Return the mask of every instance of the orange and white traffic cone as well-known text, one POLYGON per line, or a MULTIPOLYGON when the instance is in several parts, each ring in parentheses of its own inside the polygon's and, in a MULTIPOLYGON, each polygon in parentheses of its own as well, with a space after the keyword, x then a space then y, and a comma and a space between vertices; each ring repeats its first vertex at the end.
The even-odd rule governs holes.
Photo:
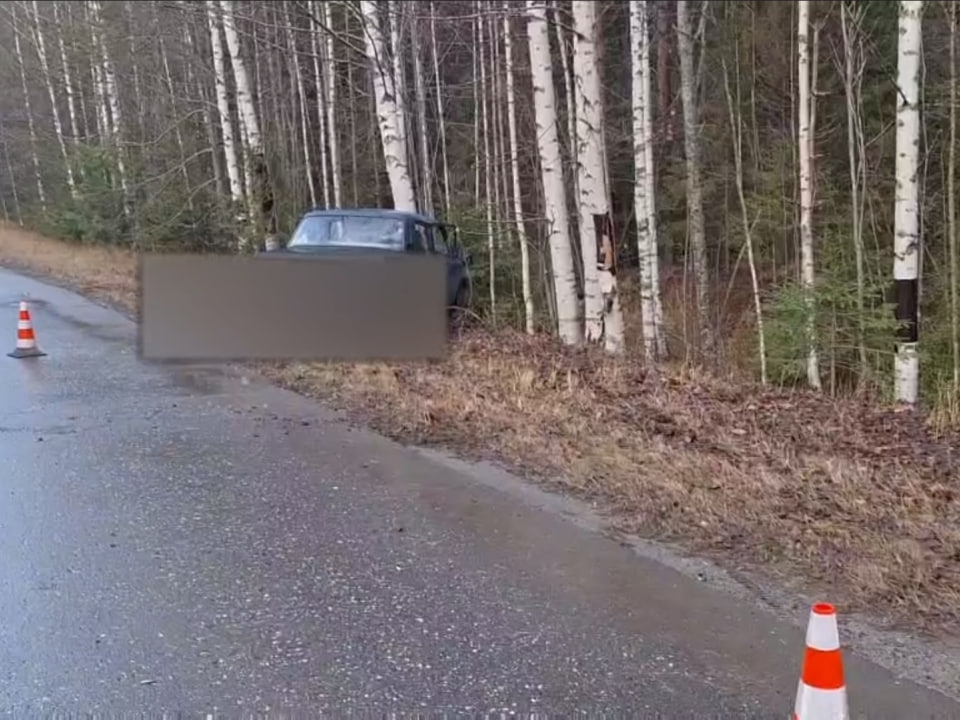
POLYGON ((850 720, 835 606, 828 603, 817 603, 812 607, 806 635, 806 647, 796 700, 793 720, 850 720))
POLYGON ((38 347, 28 306, 27 301, 20 301, 19 314, 16 348, 8 354, 9 357, 18 358, 25 358, 45 356, 47 354, 41 351, 38 347))

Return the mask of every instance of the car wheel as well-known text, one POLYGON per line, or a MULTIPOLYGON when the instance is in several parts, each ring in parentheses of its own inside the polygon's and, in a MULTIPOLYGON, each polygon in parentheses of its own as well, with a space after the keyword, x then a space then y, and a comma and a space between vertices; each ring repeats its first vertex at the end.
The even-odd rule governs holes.
POLYGON ((461 284, 458 289, 450 315, 451 329, 459 334, 464 328, 466 324, 468 310, 470 302, 470 294, 469 287, 465 284, 461 284))

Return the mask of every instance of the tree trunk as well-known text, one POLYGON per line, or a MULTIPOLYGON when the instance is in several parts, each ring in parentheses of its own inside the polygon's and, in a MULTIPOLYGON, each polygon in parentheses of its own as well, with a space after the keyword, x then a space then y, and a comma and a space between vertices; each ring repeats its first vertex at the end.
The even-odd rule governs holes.
POLYGON ((949 80, 950 116, 948 172, 947 176, 948 188, 948 253, 951 312, 950 310, 954 392, 960 392, 960 266, 958 256, 957 218, 956 207, 956 171, 957 117, 956 108, 958 100, 957 93, 957 7, 955 3, 948 3, 950 33, 950 76, 949 80))
POLYGON ((61 120, 57 106, 57 97, 50 71, 40 16, 38 0, 33 0, 34 34, 41 71, 47 89, 51 110, 51 114, 55 132, 65 169, 68 188, 72 199, 76 201, 78 197, 72 165, 72 159, 65 142, 61 120))
POLYGON ((287 41, 292 61, 292 70, 295 80, 298 102, 300 125, 300 133, 305 169, 305 175, 308 186, 311 207, 317 207, 317 195, 313 173, 313 166, 310 148, 309 126, 306 105, 307 100, 304 83, 290 9, 289 1, 285 4, 287 41))
POLYGON ((534 307, 531 286, 529 248, 524 220, 520 180, 518 138, 516 111, 515 82, 510 16, 510 0, 504 0, 503 31, 505 47, 507 120, 510 146, 510 164, 514 214, 521 255, 521 275, 524 310, 525 331, 530 334, 534 334, 534 307))
MULTIPOLYGON (((317 99, 319 162, 322 193, 324 207, 328 209, 331 205, 331 189, 327 169, 328 162, 327 157, 327 117, 324 72, 322 68, 324 64, 325 45, 318 35, 318 29, 314 27, 311 31, 311 37, 313 53, 314 77, 317 99)), ((312 15, 316 16, 320 8, 320 3, 312 2, 312 15)))
POLYGON ((21 227, 25 226, 17 188, 17 183, 13 171, 10 159, 6 133, 2 118, 2 114, 0 114, 0 143, 2 143, 3 149, 4 160, 11 187, 11 192, 14 204, 14 208, 17 218, 18 225, 21 227))
POLYGON ((484 202, 486 225, 488 256, 488 280, 490 307, 490 315, 492 322, 496 323, 496 257, 493 224, 493 188, 491 144, 490 102, 488 93, 487 60, 485 53, 485 31, 484 10, 481 0, 477 0, 475 5, 478 17, 478 40, 477 51, 479 55, 480 83, 479 90, 481 102, 481 108, 484 162, 484 202))
POLYGON ((403 128, 399 121, 402 110, 393 82, 391 69, 387 62, 384 39, 376 0, 361 0, 361 10, 365 26, 365 45, 373 76, 374 99, 382 143, 383 153, 395 209, 416 212, 416 199, 410 176, 405 142, 402 133, 403 128))
POLYGON ((815 268, 813 225, 813 185, 812 166, 814 154, 811 109, 811 89, 809 0, 798 0, 798 138, 800 205, 801 267, 801 283, 804 290, 807 312, 806 328, 807 352, 807 379, 812 388, 819 390, 821 386, 816 328, 815 268))
POLYGON ((741 210, 741 218, 751 278, 757 329, 761 382, 764 386, 768 384, 766 345, 764 330, 761 296, 754 254, 752 233, 744 187, 743 156, 743 123, 739 108, 741 107, 739 47, 736 50, 738 58, 736 66, 736 98, 731 91, 728 72, 725 59, 722 63, 724 80, 724 87, 729 111, 734 158, 736 187, 741 210))
POLYGON ((427 107, 426 94, 421 53, 420 32, 419 22, 414 18, 411 31, 412 51, 414 66, 416 113, 418 121, 420 159, 421 197, 422 206, 421 211, 427 214, 434 214, 435 210, 433 204, 433 173, 430 158, 430 145, 427 121, 427 107))
POLYGON ((655 169, 653 165, 653 112, 651 87, 649 24, 649 0, 630 0, 630 34, 631 44, 633 133, 635 166, 634 209, 636 221, 641 284, 640 290, 642 329, 645 356, 649 363, 666 355, 660 297, 655 192, 655 169))
POLYGON ((584 269, 585 303, 585 331, 587 341, 602 341, 608 350, 619 352, 623 345, 623 323, 616 284, 615 267, 612 256, 612 225, 604 164, 603 136, 602 132, 603 114, 600 80, 596 57, 596 4, 588 0, 573 0, 574 44, 573 60, 574 74, 578 81, 576 96, 577 143, 576 162, 578 178, 579 232, 584 269), (611 244, 608 258, 598 252, 605 249, 605 244, 611 244))
POLYGON ((681 75, 681 94, 683 109, 684 143, 686 159, 686 183, 688 232, 693 260, 693 269, 697 285, 698 351, 696 357, 700 363, 712 363, 711 353, 713 349, 709 302, 709 272, 706 249, 700 161, 700 132, 694 61, 694 34, 688 7, 688 0, 677 0, 677 33, 681 75))
POLYGON ((31 156, 37 189, 39 203, 42 215, 46 216, 47 209, 46 200, 46 194, 39 159, 35 126, 26 74, 25 64, 20 41, 20 33, 17 24, 17 8, 14 4, 10 10, 10 14, 14 39, 14 47, 17 63, 19 67, 24 101, 24 108, 27 119, 31 151, 31 156))
POLYGON ((844 0, 841 4, 841 25, 844 59, 843 76, 847 116, 848 167, 850 179, 851 201, 851 218, 857 282, 858 336, 857 340, 860 364, 861 381, 866 379, 869 368, 864 328, 865 312, 865 281, 862 219, 863 213, 860 193, 863 170, 863 158, 858 156, 860 129, 861 106, 860 89, 863 69, 862 40, 862 8, 851 9, 850 4, 844 0))
POLYGON ((894 230, 894 277, 897 300, 896 318, 903 324, 898 335, 895 362, 895 398, 900 402, 912 405, 918 402, 919 386, 918 331, 917 315, 919 302, 918 291, 918 253, 920 218, 918 179, 920 132, 919 102, 922 0, 901 0, 899 8, 899 29, 897 75, 896 178, 894 230))
POLYGON ((233 0, 220 0, 223 16, 224 31, 236 85, 236 100, 241 119, 248 152, 247 157, 254 187, 248 189, 248 199, 253 237, 244 237, 241 241, 241 250, 252 249, 254 237, 259 244, 259 236, 263 233, 265 247, 272 250, 278 246, 273 211, 274 200, 264 153, 259 124, 250 88, 250 77, 241 52, 239 37, 236 30, 233 0))
POLYGON ((443 99, 443 86, 441 80, 439 57, 437 46, 436 23, 436 9, 434 0, 430 0, 430 31, 437 110, 437 117, 441 154, 444 194, 445 211, 448 217, 452 210, 451 189, 451 181, 449 169, 443 99))
POLYGON ((581 317, 577 295, 577 281, 574 266, 562 161, 557 130, 558 121, 549 42, 549 30, 545 7, 537 0, 525 0, 528 19, 529 49, 533 88, 535 117, 547 222, 553 282, 556 301, 558 334, 565 344, 574 345, 582 341, 581 317))
POLYGON ((322 3, 324 22, 326 26, 325 37, 325 59, 324 72, 326 119, 326 132, 329 148, 333 201, 335 207, 342 207, 342 178, 339 143, 336 118, 337 103, 336 82, 336 73, 332 10, 332 3, 328 0, 322 3))
POLYGON ((227 64, 222 44, 218 9, 215 0, 207 0, 207 17, 212 49, 215 81, 215 90, 222 137, 231 200, 235 211, 239 212, 243 206, 244 198, 241 183, 240 161, 235 140, 226 83, 227 64))

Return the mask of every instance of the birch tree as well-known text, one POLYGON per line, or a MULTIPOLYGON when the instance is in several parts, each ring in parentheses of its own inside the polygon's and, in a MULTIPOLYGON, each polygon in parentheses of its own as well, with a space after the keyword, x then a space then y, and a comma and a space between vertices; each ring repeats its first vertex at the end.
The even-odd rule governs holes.
POLYGON ((482 1, 477 0, 476 5, 478 28, 478 41, 477 48, 479 61, 480 79, 479 87, 484 159, 484 201, 487 237, 488 261, 488 286, 491 316, 496 319, 496 257, 493 224, 493 184, 491 146, 490 102, 487 83, 488 79, 488 68, 485 53, 485 25, 482 1))
POLYGON ((807 352, 807 380, 812 389, 821 390, 821 385, 816 331, 815 292, 815 267, 813 225, 813 183, 812 168, 814 153, 811 110, 811 81, 809 0, 798 0, 798 144, 799 166, 801 259, 801 279, 807 310, 806 330, 807 352))
POLYGON ((707 360, 712 350, 712 337, 709 302, 709 269, 707 265, 700 158, 699 107, 697 97, 697 75, 694 62, 694 31, 687 0, 677 0, 677 40, 681 79, 681 95, 683 110, 684 142, 686 161, 686 191, 688 232, 696 286, 696 300, 698 324, 698 355, 700 360, 707 360))
POLYGON ((741 212, 741 221, 751 280, 756 321, 761 385, 768 385, 766 341, 764 331, 762 302, 755 258, 751 225, 744 187, 743 152, 743 121, 740 111, 741 104, 740 81, 739 48, 737 48, 736 83, 736 95, 731 90, 726 60, 722 60, 724 87, 728 104, 735 169, 735 181, 741 212))
POLYGON ((858 319, 858 347, 862 377, 866 377, 869 367, 864 332, 865 304, 865 280, 863 226, 864 207, 862 198, 865 170, 864 163, 865 153, 861 111, 861 86, 866 62, 863 50, 862 21, 866 9, 845 1, 841 3, 841 29, 843 41, 843 55, 842 72, 846 105, 847 125, 848 163, 850 181, 851 220, 856 270, 858 319))
POLYGON ((584 267, 586 340, 602 340, 609 351, 620 352, 623 347, 623 322, 616 282, 612 227, 604 161, 603 132, 603 111, 600 80, 596 54, 596 3, 589 0, 574 0, 572 5, 574 26, 574 73, 577 80, 576 107, 577 129, 577 159, 580 241, 584 267))
POLYGON ((510 167, 514 214, 521 255, 521 277, 524 308, 524 326, 527 333, 532 334, 534 330, 534 306, 531 285, 529 247, 524 221, 522 197, 520 182, 519 157, 517 123, 515 66, 513 60, 513 45, 512 40, 510 6, 509 0, 504 0, 503 9, 503 33, 505 45, 507 121, 508 125, 510 152, 510 167))
POLYGON ((20 32, 17 20, 17 7, 15 3, 10 11, 14 42, 15 55, 20 74, 23 94, 24 109, 27 119, 31 152, 31 158, 34 171, 38 200, 42 214, 46 215, 47 210, 46 195, 38 152, 35 125, 32 109, 25 65, 20 40, 20 32))
POLYGON ((448 214, 452 211, 451 188, 451 180, 449 166, 443 96, 444 91, 440 71, 440 61, 437 43, 436 22, 436 2, 430 0, 430 31, 437 113, 437 118, 443 178, 444 198, 445 210, 448 214))
MULTIPOLYGON (((68 113, 72 138, 75 145, 79 142, 80 136, 73 82, 73 75, 67 53, 63 35, 64 20, 60 10, 60 3, 56 0, 53 4, 54 22, 63 76, 62 80, 67 101, 68 113)), ((82 179, 82 167, 81 169, 81 181, 82 179)))
POLYGON ((68 187, 72 199, 77 200, 77 190, 73 172, 72 161, 65 142, 62 124, 58 109, 57 95, 49 65, 46 47, 40 16, 38 0, 33 0, 34 34, 41 67, 41 71, 47 90, 51 108, 51 115, 57 140, 65 168, 68 187))
MULTIPOLYGON (((236 86, 236 97, 246 149, 245 157, 255 186, 247 189, 253 232, 257 234, 265 232, 265 245, 268 250, 278 247, 272 211, 273 207, 272 190, 269 180, 259 123, 251 92, 250 76, 241 51, 239 36, 236 29, 233 0, 220 0, 223 17, 223 27, 236 86)), ((241 239, 241 250, 252 250, 252 238, 246 236, 241 239)))
POLYGON ((430 157, 430 143, 427 122, 427 107, 426 90, 421 50, 420 25, 414 18, 411 34, 414 69, 416 112, 418 123, 420 159, 420 172, 421 210, 428 214, 434 214, 433 191, 433 175, 430 157))
POLYGON ((416 199, 410 175, 405 141, 400 123, 402 107, 394 85, 391 66, 387 64, 380 14, 375 0, 361 0, 361 11, 364 23, 365 45, 372 72, 375 105, 385 163, 395 209, 416 212, 416 199))
POLYGON ((103 33, 104 28, 99 0, 93 0, 90 4, 91 16, 93 22, 91 26, 93 34, 95 46, 99 50, 102 85, 105 109, 109 109, 109 120, 108 129, 111 146, 114 152, 117 172, 121 187, 123 202, 123 212, 126 218, 131 218, 133 213, 131 191, 128 180, 123 141, 123 122, 119 92, 114 65, 106 44, 103 33))
POLYGON ((290 10, 290 5, 287 1, 286 8, 286 35, 292 61, 292 70, 296 83, 303 156, 305 165, 305 173, 310 197, 311 207, 317 207, 317 194, 313 174, 313 168, 307 109, 307 99, 304 81, 290 10))
POLYGON ((558 335, 568 346, 580 343, 583 338, 569 224, 569 217, 564 183, 562 158, 558 139, 556 102, 549 42, 549 30, 545 8, 539 0, 525 0, 528 22, 529 50, 534 99, 535 120, 544 196, 553 283, 557 310, 558 335))
MULTIPOLYGON (((316 93, 319 142, 319 169, 324 208, 329 208, 331 204, 331 187, 328 178, 327 137, 328 133, 327 122, 327 106, 326 95, 324 91, 325 83, 324 73, 320 68, 326 64, 324 57, 326 47, 319 37, 317 29, 314 28, 311 33, 312 48, 313 52, 314 78, 316 93)), ((311 2, 312 12, 317 17, 320 6, 326 4, 319 2, 311 2)))
POLYGON ((954 390, 960 393, 960 259, 958 251, 958 239, 956 201, 956 161, 957 129, 957 49, 958 13, 956 4, 952 2, 947 4, 950 35, 949 46, 949 101, 950 105, 947 189, 947 202, 948 254, 950 293, 950 312, 953 376, 954 390))
POLYGON ((630 28, 632 83, 632 112, 635 173, 634 188, 634 210, 637 227, 638 255, 640 266, 640 291, 642 330, 645 355, 648 361, 654 361, 666 354, 659 277, 655 191, 655 176, 653 164, 653 135, 649 29, 649 8, 647 0, 630 0, 630 28))
POLYGON ((897 300, 897 319, 903 324, 898 336, 895 361, 895 396, 897 401, 912 405, 917 402, 919 387, 918 332, 918 271, 920 212, 918 182, 920 131, 919 98, 920 94, 921 28, 922 0, 901 0, 899 4, 899 26, 897 72, 896 185, 894 228, 894 278, 897 300))
POLYGON ((207 18, 213 56, 216 102, 218 112, 231 200, 235 209, 239 211, 244 202, 241 179, 240 161, 234 135, 225 75, 227 71, 226 59, 221 40, 221 33, 219 15, 215 0, 207 0, 207 18))
POLYGON ((335 207, 342 207, 342 177, 341 170, 340 149, 336 119, 337 100, 336 85, 336 72, 332 7, 332 3, 328 0, 322 4, 324 23, 327 29, 325 33, 325 58, 324 73, 326 120, 326 134, 329 144, 333 203, 335 207))

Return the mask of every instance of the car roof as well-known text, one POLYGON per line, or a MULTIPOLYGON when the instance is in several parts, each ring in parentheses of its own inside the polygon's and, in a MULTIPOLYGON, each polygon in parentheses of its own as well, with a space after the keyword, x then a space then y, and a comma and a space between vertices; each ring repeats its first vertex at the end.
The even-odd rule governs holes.
POLYGON ((313 209, 306 212, 303 217, 343 216, 392 218, 397 219, 408 219, 429 224, 442 224, 434 218, 422 214, 391 209, 373 208, 336 208, 332 209, 313 209))

